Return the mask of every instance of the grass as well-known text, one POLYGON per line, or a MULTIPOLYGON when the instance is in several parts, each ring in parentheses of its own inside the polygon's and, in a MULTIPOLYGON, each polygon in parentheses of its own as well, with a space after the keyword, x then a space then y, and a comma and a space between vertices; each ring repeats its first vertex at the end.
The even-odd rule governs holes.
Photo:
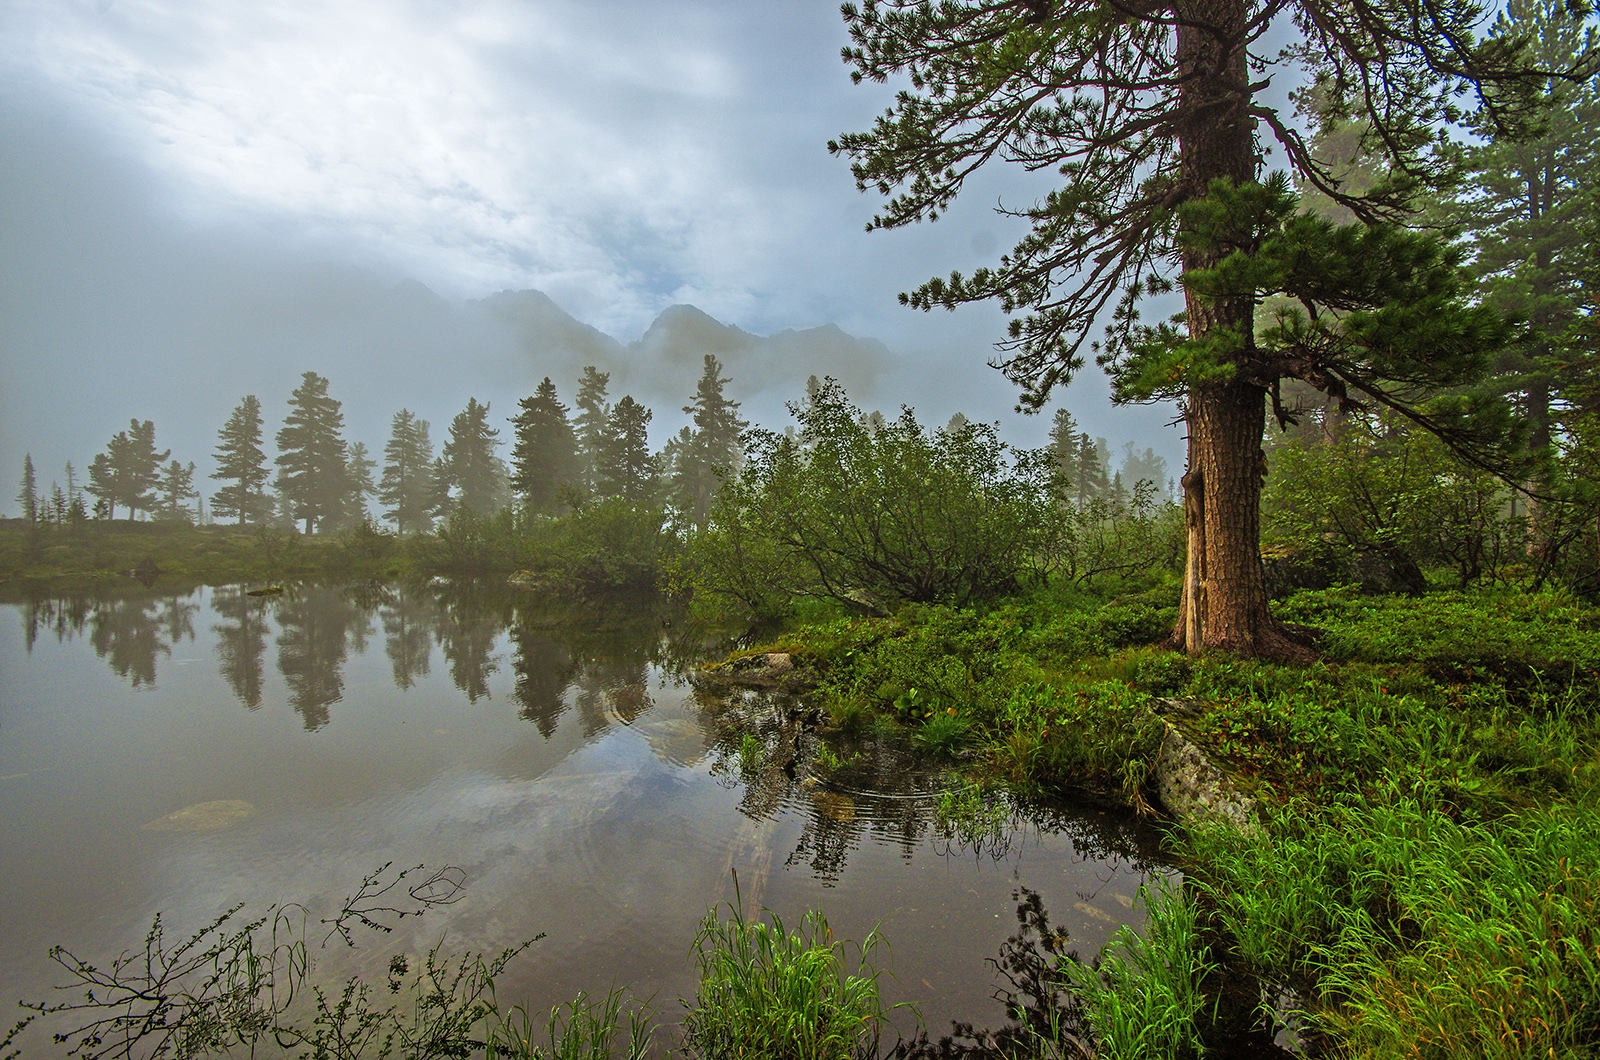
MULTIPOLYGON (((1175 851, 1194 885, 1153 899, 1146 933, 1119 935, 1093 973, 1072 973, 1101 1055, 1182 1056, 1202 1052, 1194 989, 1213 962, 1221 979, 1262 984, 1264 998, 1296 998, 1298 1020, 1343 1057, 1600 1056, 1600 625, 1600 611, 1558 593, 1442 592, 1415 599, 1366 597, 1340 588, 1296 595, 1279 608, 1280 617, 1324 628, 1326 659, 1306 668, 1214 656, 1187 657, 1149 647, 1173 612, 1156 590, 1099 606, 1037 598, 978 612, 921 607, 893 619, 842 619, 786 637, 785 645, 825 675, 820 692, 836 720, 873 712, 907 726, 926 747, 951 746, 950 718, 963 721, 962 744, 978 750, 978 779, 1028 792, 1075 788, 1137 808, 1151 796, 1151 766, 1163 729, 1147 710, 1153 697, 1177 696, 1201 707, 1183 726, 1264 801, 1268 827, 1255 839, 1210 830, 1178 835, 1175 851)), ((984 806, 973 787, 948 794, 939 807, 950 834, 983 832, 984 806)), ((1274 1003, 1256 1014, 1262 1026, 1282 1017, 1274 1003)))
POLYGON ((710 1060, 767 1057, 789 1060, 850 1060, 875 1056, 889 1016, 879 993, 879 972, 872 960, 884 939, 874 931, 858 944, 835 940, 824 916, 815 910, 803 914, 797 930, 790 931, 776 914, 766 911, 766 919, 746 920, 741 903, 709 911, 694 940, 693 957, 700 970, 699 994, 685 1017, 686 1043, 695 1055, 710 1060))

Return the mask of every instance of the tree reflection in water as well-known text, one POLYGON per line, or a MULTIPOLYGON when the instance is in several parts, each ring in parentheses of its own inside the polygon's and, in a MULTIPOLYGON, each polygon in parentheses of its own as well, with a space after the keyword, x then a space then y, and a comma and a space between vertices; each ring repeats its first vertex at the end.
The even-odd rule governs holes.
POLYGON ((157 602, 144 597, 99 602, 89 617, 90 641, 98 655, 106 659, 114 673, 129 680, 133 687, 154 687, 156 680, 156 656, 170 654, 171 648, 162 635, 161 616, 156 613, 157 602))
POLYGON ((250 710, 256 710, 262 702, 264 673, 263 661, 266 639, 266 620, 264 612, 269 605, 262 599, 249 597, 244 586, 217 587, 212 594, 212 607, 218 616, 229 621, 210 627, 217 638, 215 649, 219 660, 219 672, 237 698, 250 710))
POLYGON ((389 599, 380 607, 379 614, 385 638, 386 653, 390 661, 396 687, 402 690, 409 689, 430 672, 433 636, 438 620, 435 595, 422 585, 398 586, 389 599))
POLYGON ((452 682, 473 702, 489 696, 488 678, 499 669, 500 656, 491 656, 494 645, 509 620, 503 597, 475 581, 449 583, 438 588, 436 638, 450 667, 452 682))
POLYGON ((341 670, 353 641, 359 650, 371 630, 367 611, 352 601, 350 593, 323 586, 303 586, 281 599, 277 613, 280 630, 277 640, 279 669, 287 683, 291 707, 301 715, 305 728, 312 731, 326 725, 331 718, 330 706, 342 699, 343 679, 341 670))

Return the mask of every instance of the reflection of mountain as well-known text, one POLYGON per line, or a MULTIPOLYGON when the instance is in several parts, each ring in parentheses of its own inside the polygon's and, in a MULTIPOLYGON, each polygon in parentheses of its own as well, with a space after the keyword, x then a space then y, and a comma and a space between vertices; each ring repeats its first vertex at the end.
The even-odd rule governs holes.
POLYGON ((365 611, 348 600, 345 594, 326 587, 303 587, 280 603, 277 615, 280 631, 277 641, 279 668, 287 683, 291 705, 302 716, 306 729, 316 729, 330 721, 330 706, 342 697, 343 686, 342 667, 351 641, 363 642, 370 629, 365 611))
POLYGON ((219 616, 230 621, 225 624, 212 625, 212 631, 217 637, 216 648, 221 676, 227 681, 235 696, 249 709, 255 710, 262 701, 263 670, 266 630, 264 612, 266 605, 259 600, 247 596, 244 586, 218 587, 212 594, 212 606, 219 616))

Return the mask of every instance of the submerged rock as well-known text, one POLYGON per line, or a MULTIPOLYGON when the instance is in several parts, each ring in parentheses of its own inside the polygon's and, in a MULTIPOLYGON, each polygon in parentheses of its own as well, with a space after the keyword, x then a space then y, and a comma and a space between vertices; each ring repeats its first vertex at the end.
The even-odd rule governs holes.
POLYGON ((205 832, 223 830, 239 823, 253 815, 255 809, 251 803, 240 800, 217 800, 190 805, 142 826, 142 830, 170 832, 205 832))

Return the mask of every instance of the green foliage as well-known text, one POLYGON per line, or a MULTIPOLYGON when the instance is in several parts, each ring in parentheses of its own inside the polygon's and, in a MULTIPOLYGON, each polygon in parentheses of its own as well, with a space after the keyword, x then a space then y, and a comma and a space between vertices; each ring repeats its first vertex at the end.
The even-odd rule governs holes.
POLYGON ((1146 929, 1142 935, 1123 924, 1090 967, 1064 958, 1060 968, 1081 999, 1096 1046, 1095 1055, 1110 1060, 1198 1057, 1205 1052, 1196 1021, 1206 1003, 1200 984, 1215 969, 1206 957, 1199 933, 1199 911, 1164 879, 1153 892, 1145 885, 1138 890, 1147 910, 1146 929))
POLYGON ((1481 580, 1498 581, 1510 576, 1509 566, 1524 558, 1525 520, 1516 514, 1515 498, 1496 476, 1460 464, 1436 437, 1389 415, 1371 421, 1347 420, 1335 440, 1292 443, 1275 448, 1263 500, 1267 541, 1288 545, 1303 554, 1316 554, 1319 562, 1339 572, 1350 570, 1353 556, 1381 555, 1390 562, 1448 568, 1462 588, 1481 580))
POLYGON ((738 414, 739 403, 727 399, 722 391, 728 379, 720 376, 722 365, 711 354, 705 354, 703 371, 693 402, 681 410, 692 415, 693 425, 673 461, 672 484, 675 505, 690 525, 702 528, 710 518, 712 498, 723 478, 737 471, 743 456, 742 434, 748 425, 738 414))
POLYGON ((434 477, 434 460, 428 422, 417 418, 410 410, 402 409, 392 419, 391 437, 385 448, 385 462, 377 493, 379 500, 386 506, 385 517, 394 522, 399 535, 431 531, 438 490, 434 477))
POLYGON ((1043 576, 1056 561, 1064 527, 1044 459, 1028 453, 1010 459, 991 426, 971 424, 928 434, 909 411, 875 428, 829 379, 803 405, 791 406, 801 428, 796 435, 751 431, 749 459, 741 475, 719 491, 710 531, 692 542, 689 576, 697 592, 730 597, 766 611, 803 595, 825 596, 850 606, 873 608, 887 601, 962 603, 987 598, 1043 576), (769 558, 777 560, 770 571, 746 569, 769 558))
POLYGON ((619 499, 635 505, 651 504, 656 500, 659 484, 656 467, 648 446, 648 426, 653 412, 626 394, 611 410, 596 455, 594 493, 601 499, 619 499))
POLYGON ((254 395, 246 395, 219 432, 219 443, 215 455, 217 470, 213 478, 232 482, 213 493, 211 501, 213 514, 222 517, 236 517, 240 526, 260 520, 267 513, 267 501, 262 491, 270 475, 261 445, 263 421, 259 399, 254 395))
POLYGON ((720 907, 707 914, 694 940, 693 957, 701 972, 697 997, 684 1020, 686 1043, 697 1056, 712 1060, 778 1056, 795 1060, 862 1060, 875 1055, 889 1013, 881 999, 873 957, 884 939, 874 931, 857 945, 834 940, 825 917, 814 910, 803 915, 798 930, 790 932, 778 916, 767 910, 765 919, 746 920, 742 908, 733 904, 726 919, 719 918, 720 907))
POLYGON ((450 500, 457 506, 478 515, 489 515, 500 507, 507 477, 504 466, 496 457, 499 431, 486 426, 490 405, 477 403, 475 398, 469 398, 468 406, 452 420, 448 438, 441 452, 437 488, 442 492, 454 490, 450 500))
POLYGON ((577 486, 579 475, 576 437, 567 415, 568 409, 560 403, 556 389, 549 377, 544 377, 534 395, 520 401, 521 412, 511 420, 515 436, 512 453, 510 488, 522 495, 529 511, 536 514, 554 514, 558 509, 563 491, 577 486))
POLYGON ((524 1007, 518 1005, 492 1025, 486 1047, 486 1060, 644 1060, 649 1050, 651 1011, 647 1005, 626 1006, 626 993, 614 988, 604 998, 594 999, 581 992, 569 1004, 552 1006, 544 1027, 548 1049, 537 1045, 534 1018, 524 1007), (619 1050, 617 1040, 626 1016, 626 1045, 619 1050))

